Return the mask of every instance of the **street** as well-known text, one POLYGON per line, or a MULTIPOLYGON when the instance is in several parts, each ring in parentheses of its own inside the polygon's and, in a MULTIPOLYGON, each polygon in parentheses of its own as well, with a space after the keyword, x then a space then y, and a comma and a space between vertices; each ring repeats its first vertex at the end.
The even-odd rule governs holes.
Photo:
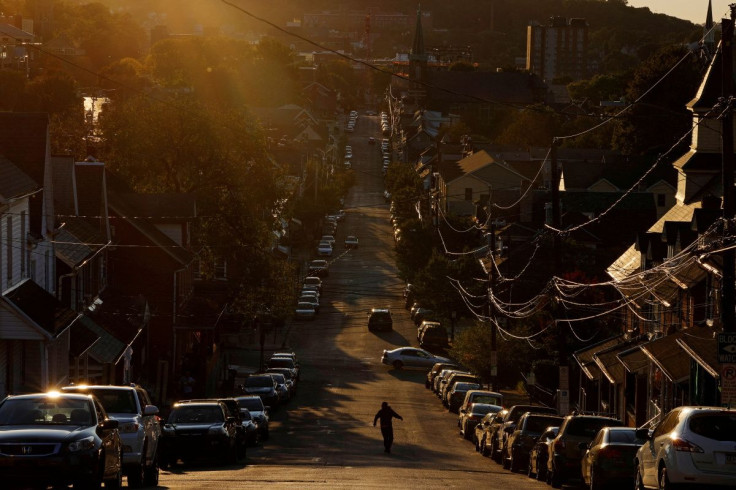
MULTIPOLYGON (((396 370, 380 363, 382 350, 404 345, 416 345, 416 329, 403 306, 402 290, 404 286, 394 267, 394 246, 388 208, 384 200, 379 145, 368 145, 368 135, 381 140, 377 117, 361 116, 350 139, 356 182, 345 201, 346 219, 339 224, 335 253, 331 259, 330 274, 324 281, 321 311, 316 321, 290 323, 284 344, 297 353, 303 371, 296 398, 272 414, 269 440, 259 447, 248 449, 247 464, 224 466, 203 463, 192 466, 178 466, 172 471, 161 471, 160 487, 169 488, 245 488, 266 486, 312 488, 469 488, 481 485, 486 488, 522 489, 547 488, 544 484, 520 474, 512 474, 474 451, 472 444, 461 437, 456 427, 457 416, 446 411, 432 393, 424 387, 425 370, 396 370), (382 401, 387 401, 405 420, 394 420, 395 442, 391 455, 384 454, 380 429, 371 425, 382 401), (388 333, 372 333, 366 328, 370 307, 389 307, 393 312, 394 330, 388 333), (348 234, 359 236, 360 248, 346 251, 341 246, 348 234)), ((257 354, 254 348, 252 355, 257 366, 257 354)))

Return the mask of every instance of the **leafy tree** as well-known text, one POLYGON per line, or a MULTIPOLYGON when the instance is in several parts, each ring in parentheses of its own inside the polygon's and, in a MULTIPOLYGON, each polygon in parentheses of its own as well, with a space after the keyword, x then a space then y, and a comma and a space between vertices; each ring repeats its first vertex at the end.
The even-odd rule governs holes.
POLYGON ((546 146, 550 144, 553 137, 558 135, 557 131, 561 123, 560 117, 549 108, 545 106, 537 105, 523 110, 514 117, 501 134, 498 139, 499 144, 525 147, 540 146, 546 146))
MULTIPOLYGON (((690 56, 669 75, 665 83, 661 83, 631 109, 623 114, 615 129, 613 147, 625 153, 637 153, 660 151, 670 148, 692 125, 691 116, 686 108, 686 103, 694 96, 701 78, 696 57, 690 56)), ((686 47, 675 46, 663 49, 643 63, 637 68, 629 85, 626 96, 629 101, 637 100, 658 81, 687 54, 686 47)))

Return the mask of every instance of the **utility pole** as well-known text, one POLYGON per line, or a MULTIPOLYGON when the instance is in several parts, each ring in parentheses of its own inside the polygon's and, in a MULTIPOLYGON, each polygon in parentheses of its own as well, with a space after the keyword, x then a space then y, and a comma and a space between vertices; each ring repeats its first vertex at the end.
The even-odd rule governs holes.
MULTIPOLYGON (((490 319, 491 327, 491 381, 493 390, 497 390, 496 382, 497 376, 497 329, 496 318, 494 314, 495 309, 491 300, 492 288, 494 287, 495 265, 496 235, 496 228, 495 221, 492 220, 490 226, 490 235, 489 239, 490 255, 491 262, 488 273, 488 314, 490 319)), ((489 216, 490 214, 490 191, 489 193, 489 216)))
MULTIPOLYGON (((736 14, 736 5, 730 4, 731 18, 722 20, 722 97, 727 106, 721 117, 722 127, 722 171, 723 193, 723 235, 725 243, 730 243, 734 230, 733 220, 736 208, 734 201, 734 139, 733 134, 734 128, 732 110, 732 98, 734 94, 733 57, 734 18, 736 14)), ((723 267, 721 305, 721 318, 724 332, 736 332, 734 304, 734 295, 736 291, 735 279, 736 251, 732 248, 723 252, 723 267)))
MULTIPOLYGON (((558 322, 557 347, 558 352, 557 361, 559 374, 558 378, 557 407, 560 414, 565 415, 569 412, 569 368, 567 358, 567 351, 566 340, 558 322)), ((554 137, 550 148, 551 171, 552 226, 556 230, 561 230, 560 196, 559 191, 560 174, 557 155, 558 140, 554 137)), ((561 270, 561 238, 559 232, 554 231, 553 240, 553 275, 558 276, 561 270)), ((554 297, 551 309, 554 321, 557 321, 557 307, 554 297)))

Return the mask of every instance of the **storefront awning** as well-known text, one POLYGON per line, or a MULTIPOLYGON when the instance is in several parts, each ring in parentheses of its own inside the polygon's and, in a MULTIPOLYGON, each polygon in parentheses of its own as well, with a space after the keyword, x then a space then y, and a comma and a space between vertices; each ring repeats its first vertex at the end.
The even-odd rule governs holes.
POLYGON ((623 383, 625 378, 626 371, 623 365, 618 358, 618 354, 631 348, 631 343, 622 343, 605 350, 596 352, 592 357, 595 363, 609 382, 613 384, 623 383))
POLYGON ((639 371, 648 367, 650 362, 648 357, 646 355, 640 348, 640 346, 635 346, 617 354, 618 359, 626 369, 630 373, 639 371))
POLYGON ((677 332, 660 338, 641 346, 641 349, 651 361, 655 363, 665 375, 673 382, 680 382, 689 378, 690 372, 690 364, 683 354, 683 350, 677 342, 682 336, 683 332, 677 332))
POLYGON ((718 380, 720 365, 717 358, 717 351, 716 340, 712 337, 701 336, 696 333, 692 333, 689 331, 684 332, 681 338, 676 339, 676 343, 694 360, 713 377, 718 380))
POLYGON ((597 352, 605 350, 625 342, 622 336, 616 336, 597 343, 579 350, 574 353, 573 356, 584 374, 591 380, 598 379, 600 372, 593 358, 594 354, 597 352))

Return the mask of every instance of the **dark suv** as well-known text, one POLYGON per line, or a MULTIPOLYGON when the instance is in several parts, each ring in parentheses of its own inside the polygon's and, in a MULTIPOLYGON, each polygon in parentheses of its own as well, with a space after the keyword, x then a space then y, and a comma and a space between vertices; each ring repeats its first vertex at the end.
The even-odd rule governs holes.
POLYGON ((391 331, 393 323, 391 314, 389 309, 385 308, 373 308, 370 313, 368 324, 368 328, 370 331, 379 330, 391 331))
POLYGON ((506 447, 509 436, 513 433, 520 418, 527 412, 532 412, 542 414, 558 415, 556 409, 537 405, 516 405, 511 407, 505 417, 502 425, 496 432, 495 436, 491 442, 491 456, 497 463, 503 463, 504 454, 506 453, 506 447))
POLYGON ((558 434, 552 443, 547 463, 547 481, 554 487, 559 487, 571 478, 581 479, 581 459, 585 448, 603 427, 618 427, 623 425, 621 421, 611 417, 591 415, 568 415, 563 421, 558 434))
POLYGON ((562 417, 552 415, 527 412, 520 418, 515 430, 509 437, 504 456, 504 466, 514 472, 516 472, 522 469, 527 469, 529 461, 529 454, 540 435, 550 426, 559 426, 563 419, 562 417))
POLYGON ((423 321, 418 330, 418 338, 420 347, 426 348, 431 347, 440 348, 444 348, 448 347, 448 333, 446 328, 438 322, 423 321))

